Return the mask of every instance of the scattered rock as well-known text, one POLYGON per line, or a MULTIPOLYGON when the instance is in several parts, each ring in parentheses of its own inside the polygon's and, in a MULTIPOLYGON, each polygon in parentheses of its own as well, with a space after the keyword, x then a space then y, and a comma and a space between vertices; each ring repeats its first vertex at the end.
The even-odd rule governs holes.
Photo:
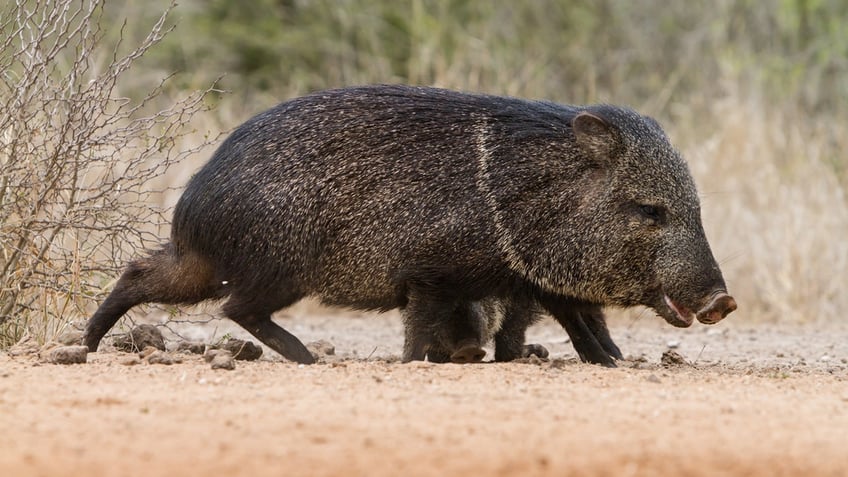
POLYGON ((646 379, 648 381, 652 383, 661 383, 661 379, 654 374, 650 374, 646 379))
POLYGON ((206 350, 206 344, 199 342, 180 341, 177 347, 177 351, 180 352, 195 354, 203 354, 206 350))
POLYGON ((306 344, 306 348, 314 355, 319 358, 323 356, 330 356, 335 355, 335 350, 334 345, 325 340, 319 340, 306 344))
POLYGON ((213 354, 213 356, 210 361, 211 369, 216 369, 235 370, 235 360, 233 356, 229 351, 225 350, 214 350, 219 352, 213 354))
POLYGON ((234 359, 249 361, 255 360, 262 356, 263 350, 251 341, 247 341, 238 339, 230 339, 220 347, 224 350, 229 351, 234 359))
POLYGON ((118 336, 113 339, 113 344, 117 349, 128 352, 138 352, 148 346, 151 346, 161 351, 165 351, 165 345, 163 336, 157 327, 147 324, 142 324, 132 329, 130 333, 118 336))
POLYGON ((137 356, 135 355, 131 355, 121 359, 119 362, 122 365, 128 366, 132 366, 137 365, 141 363, 141 359, 137 356))
POLYGON ((47 354, 53 349, 62 346, 60 343, 53 341, 47 341, 40 349, 40 354, 42 355, 47 354))
POLYGON ((41 347, 33 337, 25 336, 14 345, 8 349, 8 354, 11 356, 19 356, 33 354, 37 354, 41 351, 41 347))
POLYGON ((155 364, 170 365, 182 362, 180 358, 173 356, 166 352, 157 350, 147 356, 147 362, 150 364, 155 364))
POLYGON ((77 364, 86 363, 88 348, 85 346, 60 346, 53 349, 52 350, 49 355, 49 361, 55 364, 77 364))
POLYGON ((55 337, 55 341, 63 345, 67 346, 82 345, 83 333, 82 331, 72 329, 64 332, 55 337))
POLYGON ((679 348, 680 344, 680 341, 676 340, 671 340, 667 342, 667 347, 670 349, 675 349, 679 348))
POLYGON ((560 358, 555 358, 550 361, 550 367, 553 369, 562 369, 566 367, 568 363, 566 359, 560 358))
POLYGON ((689 364, 680 354, 673 350, 666 350, 662 355, 661 360, 661 364, 665 367, 669 367, 684 366, 689 364))
POLYGON ((203 355, 203 357, 206 362, 211 362, 217 354, 226 353, 232 354, 229 351, 221 349, 215 348, 208 348, 203 355))

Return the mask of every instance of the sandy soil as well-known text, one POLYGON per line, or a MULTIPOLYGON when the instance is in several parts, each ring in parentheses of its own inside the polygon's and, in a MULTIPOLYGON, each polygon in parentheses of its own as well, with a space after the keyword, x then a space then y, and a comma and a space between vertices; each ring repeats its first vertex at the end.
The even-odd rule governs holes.
POLYGON ((848 476, 848 324, 747 326, 731 319, 716 326, 677 330, 647 316, 635 321, 620 319, 611 323, 612 334, 629 359, 613 370, 578 363, 562 329, 547 320, 531 329, 528 340, 548 346, 552 360, 516 363, 464 365, 396 362, 401 349, 400 324, 396 316, 285 316, 277 320, 304 340, 327 339, 335 345, 337 354, 312 367, 286 363, 268 353, 258 362, 238 362, 234 371, 214 370, 197 355, 184 355, 182 364, 124 366, 128 354, 102 349, 81 365, 53 365, 34 355, 0 354, 0 471, 5 476, 153 476, 157 475, 304 476, 442 476, 446 475, 597 476, 730 476, 848 476), (670 346, 686 360, 663 366, 661 356, 670 346))

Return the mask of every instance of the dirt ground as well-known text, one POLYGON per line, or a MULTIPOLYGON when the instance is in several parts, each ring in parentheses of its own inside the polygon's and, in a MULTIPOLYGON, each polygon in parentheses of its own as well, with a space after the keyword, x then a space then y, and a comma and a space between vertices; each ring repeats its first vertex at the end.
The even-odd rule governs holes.
MULTIPOLYGON (((103 347, 80 365, 52 365, 35 355, 0 354, 0 471, 3 476, 147 476, 167 475, 288 476, 443 476, 447 475, 546 476, 846 476, 848 468, 848 323, 805 325, 748 325, 733 316, 720 325, 674 329, 648 313, 636 320, 622 318, 611 321, 611 333, 629 359, 613 370, 579 363, 563 330, 549 320, 530 329, 528 340, 548 346, 552 359, 517 363, 464 365, 397 362, 401 347, 401 326, 396 314, 373 317, 341 315, 279 317, 278 321, 304 341, 324 339, 334 344, 337 353, 310 367, 287 363, 268 352, 257 362, 237 362, 235 371, 213 370, 199 355, 182 355, 182 362, 168 366, 150 364, 124 365, 129 355, 103 347), (660 357, 671 348, 685 359, 663 364, 660 357)), ((228 324, 198 326, 179 324, 177 331, 201 339, 224 332, 246 338, 228 324)))

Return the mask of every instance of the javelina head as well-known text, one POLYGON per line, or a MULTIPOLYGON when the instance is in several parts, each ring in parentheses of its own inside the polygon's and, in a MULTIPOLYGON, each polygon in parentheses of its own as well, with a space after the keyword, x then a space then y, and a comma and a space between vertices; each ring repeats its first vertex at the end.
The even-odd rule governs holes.
POLYGON ((701 223, 700 206, 696 188, 685 162, 671 145, 658 123, 631 111, 606 107, 598 107, 577 114, 571 122, 575 140, 588 160, 599 167, 601 180, 606 182, 595 205, 600 218, 592 224, 598 228, 594 233, 604 244, 592 256, 597 258, 599 276, 610 278, 602 293, 617 304, 626 306, 638 304, 650 306, 672 325, 686 327, 697 317, 703 323, 716 323, 736 308, 736 303, 727 293, 723 277, 710 249, 701 223))
MULTIPOLYGON (((736 308, 711 251, 701 223, 699 198, 688 167, 656 121, 627 109, 609 106, 595 106, 573 111, 568 128, 558 132, 560 136, 545 134, 529 137, 512 135, 511 158, 496 165, 485 163, 483 179, 492 179, 489 191, 501 247, 512 268, 548 290, 607 305, 651 307, 673 326, 690 326, 696 316, 703 323, 717 323, 736 308), (509 177, 524 177, 520 191, 505 181, 509 177), (509 172, 497 171, 507 160, 509 172)), ((493 159, 498 154, 484 149, 493 159)))

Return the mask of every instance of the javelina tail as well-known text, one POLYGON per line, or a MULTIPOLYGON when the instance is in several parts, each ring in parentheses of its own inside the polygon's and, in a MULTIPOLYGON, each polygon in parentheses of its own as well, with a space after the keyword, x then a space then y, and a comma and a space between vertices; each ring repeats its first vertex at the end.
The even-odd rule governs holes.
POLYGON ((134 261, 129 264, 111 292, 86 325, 84 344, 92 351, 96 351, 102 338, 126 312, 136 305, 144 303, 179 304, 193 304, 208 299, 221 297, 223 286, 214 280, 214 269, 208 261, 193 254, 178 254, 170 243, 161 249, 154 251, 147 257, 134 261))

